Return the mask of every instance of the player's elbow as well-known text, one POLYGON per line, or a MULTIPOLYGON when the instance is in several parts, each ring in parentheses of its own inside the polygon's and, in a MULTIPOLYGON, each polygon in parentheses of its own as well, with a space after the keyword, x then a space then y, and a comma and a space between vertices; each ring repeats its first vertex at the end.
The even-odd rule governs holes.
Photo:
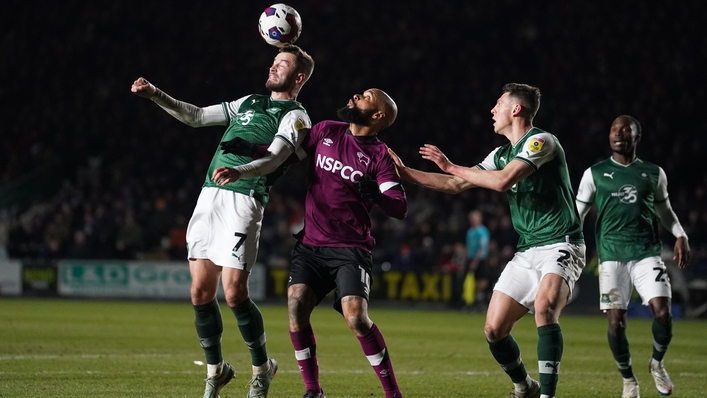
POLYGON ((503 193, 511 189, 516 183, 517 182, 513 179, 509 178, 501 178, 494 182, 495 183, 490 184, 489 188, 493 190, 498 192, 503 193))

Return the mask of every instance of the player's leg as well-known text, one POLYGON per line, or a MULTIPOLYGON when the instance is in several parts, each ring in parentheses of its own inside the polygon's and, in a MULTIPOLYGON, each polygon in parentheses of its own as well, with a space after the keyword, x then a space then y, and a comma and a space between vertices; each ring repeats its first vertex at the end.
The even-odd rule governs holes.
POLYGON ((223 321, 216 295, 221 268, 205 258, 198 260, 190 260, 190 271, 192 280, 191 291, 191 298, 195 314, 195 327, 206 358, 207 370, 206 388, 204 398, 217 397, 222 387, 229 383, 234 376, 234 370, 231 365, 223 361, 221 344, 223 329, 223 321))
POLYGON ((542 398, 555 396, 557 387, 564 344, 562 331, 559 322, 560 313, 571 297, 571 292, 585 265, 585 244, 560 243, 528 249, 525 254, 530 257, 531 264, 542 274, 534 302, 535 319, 538 330, 538 344, 537 348, 539 372, 539 379, 541 386, 540 394, 542 398))
POLYGON ((314 309, 321 301, 335 286, 334 280, 330 273, 326 263, 329 259, 321 256, 321 252, 327 249, 308 246, 299 242, 294 246, 288 285, 288 298, 289 332, 295 355, 305 386, 306 391, 304 397, 309 398, 325 398, 320 384, 316 340, 310 320, 310 316, 314 309))
POLYGON ((537 348, 539 372, 539 379, 541 386, 541 396, 555 397, 559 376, 559 371, 564 345, 562 330, 559 324, 559 318, 561 311, 567 303, 570 293, 570 289, 563 276, 551 273, 544 275, 539 288, 535 304, 535 319, 538 330, 538 343, 537 348))
POLYGON ((216 295, 222 267, 215 265, 208 257, 208 250, 211 225, 209 214, 211 205, 218 190, 212 189, 203 189, 200 194, 194 211, 187 228, 188 257, 192 282, 190 291, 191 299, 195 315, 194 323, 200 342, 205 354, 207 366, 207 377, 204 398, 218 397, 219 392, 234 376, 234 368, 223 360, 221 345, 223 329, 223 321, 216 295))
POLYGON ((242 269, 224 267, 222 278, 226 300, 237 321, 238 327, 242 337, 250 353, 253 377, 250 382, 249 398, 266 397, 271 382, 277 371, 278 365, 276 361, 268 357, 264 324, 262 313, 249 296, 248 283, 250 272, 242 269))
POLYGON ((652 325, 653 341, 653 350, 651 359, 649 363, 649 369, 654 379, 656 388, 661 395, 670 395, 674 389, 674 385, 665 369, 663 360, 672 338, 671 286, 665 265, 658 256, 644 259, 636 263, 631 272, 635 282, 636 290, 643 299, 643 303, 648 305, 654 317, 652 325))
POLYGON ((358 339, 364 353, 377 375, 385 393, 385 398, 403 398, 398 384, 385 340, 381 332, 368 316, 368 302, 371 283, 372 255, 358 248, 338 248, 327 250, 330 259, 329 263, 336 276, 336 283, 335 308, 341 312, 349 327, 358 339))
POLYGON ((248 283, 250 272, 244 270, 224 267, 222 279, 226 301, 237 321, 238 327, 244 341, 250 352, 254 374, 263 373, 268 371, 269 365, 266 344, 266 337, 262 313, 249 296, 248 283), (258 369, 263 366, 266 369, 258 369))
POLYGON ((356 336, 360 343, 363 351, 379 379, 385 393, 385 398, 403 398, 398 384, 385 340, 381 332, 368 316, 368 303, 366 298, 355 295, 343 296, 341 300, 342 313, 349 327, 356 336))
POLYGON ((216 264, 224 266, 221 279, 226 301, 237 321, 238 327, 244 341, 250 352, 253 377, 250 382, 249 397, 254 398, 266 397, 271 382, 277 370, 277 362, 268 357, 263 317, 257 305, 250 299, 248 285, 251 268, 254 266, 257 256, 260 232, 264 208, 261 203, 251 197, 234 192, 216 188, 216 199, 211 205, 210 214, 211 226, 208 249, 208 258, 216 264))
POLYGON ((599 264, 600 309, 606 313, 608 324, 607 340, 613 356, 623 380, 623 397, 639 397, 639 385, 633 370, 628 338, 626 333, 627 325, 627 308, 633 288, 633 284, 629 270, 632 264, 625 262, 607 261, 599 264))
POLYGON ((539 393, 539 383, 531 378, 528 374, 524 363, 522 362, 520 348, 511 334, 512 329, 517 321, 527 313, 532 306, 540 279, 540 273, 530 266, 529 258, 523 253, 516 253, 513 259, 507 263, 496 284, 489 303, 484 331, 492 355, 514 384, 514 389, 511 393, 511 397, 537 397, 539 393))
POLYGON ((511 379, 514 384, 514 389, 511 393, 511 397, 536 397, 539 390, 539 384, 528 375, 525 365, 522 360, 520 348, 516 341, 511 334, 512 329, 516 322, 528 312, 528 308, 522 305, 512 297, 500 290, 494 290, 489 303, 484 331, 491 354, 503 370, 511 379))
POLYGON ((316 338, 310 320, 310 316, 318 301, 315 292, 305 284, 301 283, 297 283, 288 287, 289 335, 295 351, 295 355, 305 386, 306 391, 305 396, 309 395, 316 397, 323 392, 320 384, 316 345, 316 338))

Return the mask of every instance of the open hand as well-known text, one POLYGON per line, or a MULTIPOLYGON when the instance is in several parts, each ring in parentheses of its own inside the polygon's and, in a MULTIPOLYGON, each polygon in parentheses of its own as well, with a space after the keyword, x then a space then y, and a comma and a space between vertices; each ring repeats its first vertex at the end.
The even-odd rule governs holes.
POLYGON ((430 144, 424 144, 424 146, 420 148, 419 152, 422 156, 423 159, 430 160, 434 162, 442 171, 447 172, 452 165, 452 164, 449 160, 444 153, 435 146, 430 144))
POLYGON ((682 236, 677 239, 674 248, 674 255, 673 260, 676 260, 679 268, 684 268, 690 263, 691 259, 691 253, 687 239, 682 236))

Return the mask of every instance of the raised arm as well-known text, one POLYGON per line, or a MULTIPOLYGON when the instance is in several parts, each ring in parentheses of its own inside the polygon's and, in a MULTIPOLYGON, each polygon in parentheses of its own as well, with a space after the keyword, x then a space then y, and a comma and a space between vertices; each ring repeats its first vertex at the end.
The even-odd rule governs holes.
POLYGON ((513 160, 506 165, 503 169, 497 170, 484 170, 477 167, 465 167, 454 164, 434 145, 426 144, 420 148, 420 153, 424 159, 433 161, 441 170, 465 181, 475 187, 481 187, 494 190, 500 192, 504 192, 511 188, 513 185, 527 177, 534 172, 533 168, 525 162, 520 160, 513 160))
POLYGON ((446 174, 425 172, 405 166, 399 157, 390 147, 388 151, 396 165, 401 178, 406 181, 414 183, 425 187, 431 189, 450 194, 456 194, 474 187, 471 183, 455 176, 446 174))
POLYGON ((174 99, 152 84, 144 78, 140 77, 132 84, 131 91, 140 97, 149 99, 157 104, 172 116, 187 125, 194 127, 198 127, 227 124, 228 119, 221 105, 214 105, 202 108, 191 104, 174 99))

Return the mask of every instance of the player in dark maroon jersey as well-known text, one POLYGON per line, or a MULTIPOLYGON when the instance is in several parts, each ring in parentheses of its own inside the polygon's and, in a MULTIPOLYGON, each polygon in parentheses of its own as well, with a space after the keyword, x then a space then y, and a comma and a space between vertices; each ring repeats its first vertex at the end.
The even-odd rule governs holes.
MULTIPOLYGON (((390 126, 397 117, 397 107, 393 99, 380 89, 370 89, 361 94, 354 95, 347 105, 336 112, 342 121, 323 121, 313 127, 300 147, 307 153, 290 156, 294 160, 310 156, 308 186, 305 203, 305 218, 304 229, 296 235, 298 241, 294 247, 288 289, 289 330, 296 357, 306 388, 305 398, 323 398, 316 356, 316 340, 310 321, 312 311, 330 291, 335 290, 335 309, 343 315, 349 327, 357 337, 367 358, 374 369, 384 389, 386 398, 401 398, 402 394, 396 380, 386 344, 380 331, 368 316, 368 302, 371 283, 373 238, 370 233, 371 223, 370 212, 375 203, 389 216, 403 220, 407 212, 407 199, 393 161, 387 151, 387 146, 376 137, 380 131, 390 126)), ((258 157, 263 155, 265 146, 257 148, 240 139, 222 144, 224 150, 258 157)), ((231 174, 229 168, 218 168, 213 177, 226 183, 239 176, 231 174)))

